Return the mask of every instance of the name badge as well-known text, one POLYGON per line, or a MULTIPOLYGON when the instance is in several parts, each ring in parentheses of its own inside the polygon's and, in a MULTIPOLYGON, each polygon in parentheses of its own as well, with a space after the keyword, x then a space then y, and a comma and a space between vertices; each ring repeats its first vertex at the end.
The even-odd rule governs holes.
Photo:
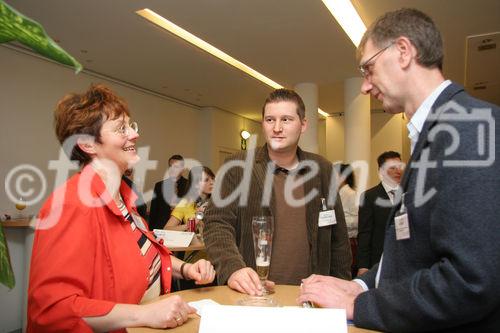
POLYGON ((398 240, 402 240, 409 239, 410 237, 410 233, 408 216, 407 213, 396 216, 395 217, 395 223, 396 239, 398 240))
POLYGON ((327 226, 329 225, 333 225, 337 223, 336 219, 335 212, 334 210, 328 210, 324 211, 320 211, 318 221, 318 226, 321 227, 327 226))

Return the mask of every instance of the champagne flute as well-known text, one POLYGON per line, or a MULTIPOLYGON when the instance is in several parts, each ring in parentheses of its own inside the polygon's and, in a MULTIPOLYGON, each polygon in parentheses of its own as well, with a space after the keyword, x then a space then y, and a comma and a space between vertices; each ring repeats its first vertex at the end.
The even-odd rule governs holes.
POLYGON ((252 228, 256 266, 256 271, 261 282, 263 295, 267 295, 272 293, 272 291, 266 289, 265 282, 268 278, 271 259, 273 234, 274 228, 274 221, 272 216, 255 216, 252 220, 252 228))

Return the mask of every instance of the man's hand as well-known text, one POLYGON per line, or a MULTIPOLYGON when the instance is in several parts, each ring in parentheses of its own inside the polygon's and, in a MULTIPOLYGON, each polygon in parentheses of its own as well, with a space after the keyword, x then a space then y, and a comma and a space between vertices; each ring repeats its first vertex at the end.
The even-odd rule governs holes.
POLYGON ((357 276, 360 276, 364 274, 370 270, 366 268, 359 268, 357 274, 357 276))
POLYGON ((207 284, 213 282, 215 275, 215 271, 213 265, 208 261, 204 259, 201 259, 193 264, 186 264, 187 268, 186 266, 184 269, 186 273, 185 276, 189 279, 194 280, 197 285, 207 284))
MULTIPOLYGON (((239 292, 254 296, 258 296, 262 295, 262 288, 260 280, 257 273, 251 268, 246 267, 232 273, 228 280, 228 286, 232 289, 239 291, 239 292)), ((274 287, 274 282, 270 281, 266 281, 265 284, 267 289, 272 290, 274 287)))
POLYGON ((312 275, 306 279, 304 279, 300 289, 300 295, 297 301, 300 304, 310 301, 322 307, 335 308, 344 308, 346 311, 347 319, 352 320, 354 309, 354 300, 363 290, 361 286, 356 282, 339 279, 334 277, 318 275, 312 275))

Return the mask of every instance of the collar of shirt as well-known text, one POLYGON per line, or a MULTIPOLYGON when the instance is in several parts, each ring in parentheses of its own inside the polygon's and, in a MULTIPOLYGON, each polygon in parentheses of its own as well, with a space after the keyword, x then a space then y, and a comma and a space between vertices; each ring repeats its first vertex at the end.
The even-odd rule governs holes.
POLYGON ((439 96, 444 90, 451 82, 450 80, 445 80, 426 98, 416 111, 406 126, 409 132, 408 138, 409 137, 411 141, 411 148, 412 152, 415 145, 418 140, 419 135, 422 130, 423 126, 428 115, 431 110, 432 106, 435 102, 439 96))
POLYGON ((398 185, 395 186, 397 187, 392 187, 392 186, 383 181, 382 180, 382 185, 389 198, 390 202, 394 205, 395 201, 395 196, 397 191, 398 185))
POLYGON ((387 194, 389 195, 389 192, 392 191, 397 191, 398 187, 398 185, 397 185, 394 187, 389 184, 383 180, 381 182, 387 194))
POLYGON ((290 174, 293 175, 304 175, 309 169, 309 167, 308 166, 304 166, 300 168, 297 166, 293 169, 288 170, 279 166, 276 166, 274 170, 274 173, 275 175, 280 173, 280 172, 286 175, 290 174))

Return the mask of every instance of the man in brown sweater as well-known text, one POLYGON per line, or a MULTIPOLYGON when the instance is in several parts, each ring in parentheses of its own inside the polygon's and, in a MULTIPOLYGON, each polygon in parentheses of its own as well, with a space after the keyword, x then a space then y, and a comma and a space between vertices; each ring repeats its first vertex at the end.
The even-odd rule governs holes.
POLYGON ((344 216, 335 181, 332 177, 332 164, 321 156, 303 151, 298 146, 300 135, 306 130, 305 107, 299 95, 292 90, 279 89, 271 93, 264 104, 262 125, 263 133, 267 142, 264 146, 231 156, 226 162, 226 170, 216 179, 215 192, 205 214, 205 226, 204 237, 209 258, 216 267, 219 285, 225 284, 238 291, 252 295, 261 295, 261 285, 255 269, 255 262, 251 223, 253 216, 263 215, 265 211, 273 216, 275 225, 271 263, 268 283, 299 285, 302 279, 313 273, 329 275, 345 279, 350 279, 351 256, 344 216), (334 210, 331 218, 319 220, 321 210, 334 210), (240 196, 234 196, 239 190, 240 196))

